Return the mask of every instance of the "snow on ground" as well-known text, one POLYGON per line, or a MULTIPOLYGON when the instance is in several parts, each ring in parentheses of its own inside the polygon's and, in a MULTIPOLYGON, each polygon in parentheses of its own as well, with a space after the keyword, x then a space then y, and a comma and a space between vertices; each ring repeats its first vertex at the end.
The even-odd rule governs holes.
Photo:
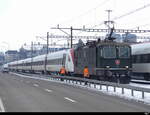
POLYGON ((105 89, 107 89, 105 85, 104 87, 103 85, 102 90, 99 90, 99 88, 95 89, 93 84, 92 88, 89 88, 93 90, 102 92, 109 95, 118 96, 125 99, 130 100, 134 100, 138 102, 141 102, 145 104, 150 105, 150 93, 144 92, 144 99, 142 99, 142 92, 138 91, 134 91, 134 93, 133 91, 134 95, 133 97, 130 89, 126 89, 125 87, 124 92, 124 94, 122 94, 122 88, 116 88, 116 92, 114 92, 114 87, 110 86, 108 87, 108 91, 105 89))
MULTIPOLYGON (((131 89, 128 89, 124 88, 124 94, 122 94, 122 88, 116 87, 116 91, 114 93, 114 87, 112 86, 108 86, 108 90, 107 91, 107 87, 104 85, 103 84, 100 91, 100 85, 96 85, 96 89, 94 86, 94 83, 93 85, 92 83, 90 88, 89 85, 86 85, 85 87, 84 82, 80 83, 82 84, 81 86, 79 82, 76 83, 78 84, 76 84, 72 82, 68 83, 67 79, 66 81, 65 79, 64 82, 53 80, 55 79, 49 78, 45 78, 39 77, 41 78, 35 77, 33 77, 19 74, 13 73, 11 74, 14 74, 21 77, 25 77, 33 79, 36 79, 48 81, 60 83, 69 85, 73 85, 79 87, 85 88, 87 89, 96 91, 104 93, 110 95, 114 96, 118 96, 125 99, 130 100, 134 100, 138 102, 141 102, 145 104, 150 105, 150 93, 144 92, 144 100, 142 97, 142 92, 138 91, 133 91, 134 95, 135 96, 132 96, 132 92, 131 89)), ((138 87, 140 87, 138 86, 142 87, 146 88, 144 87, 150 88, 150 86, 145 84, 144 85, 140 85, 135 83, 130 83, 132 84, 128 84, 130 85, 138 87)))

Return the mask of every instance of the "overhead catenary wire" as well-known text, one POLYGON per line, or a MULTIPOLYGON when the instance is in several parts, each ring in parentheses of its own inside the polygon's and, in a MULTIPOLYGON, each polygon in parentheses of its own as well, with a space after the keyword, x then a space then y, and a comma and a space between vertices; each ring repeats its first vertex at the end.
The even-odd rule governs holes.
POLYGON ((88 10, 88 11, 85 12, 81 14, 74 18, 68 20, 60 23, 61 24, 68 23, 80 18, 81 17, 82 17, 88 14, 94 10, 95 10, 101 6, 105 5, 107 2, 112 1, 110 0, 102 0, 104 1, 100 3, 100 4, 93 8, 88 10))
MULTIPOLYGON (((141 7, 131 11, 120 16, 114 18, 111 20, 118 20, 125 17, 137 12, 142 10, 148 7, 150 7, 150 3, 141 7)), ((101 22, 101 23, 92 27, 93 28, 104 24, 104 22, 101 22)))
POLYGON ((132 14, 142 10, 148 7, 150 7, 150 3, 148 4, 136 9, 129 12, 120 16, 113 18, 113 20, 117 20, 132 14))
MULTIPOLYGON (((118 16, 112 19, 113 20, 118 20, 125 17, 135 13, 144 9, 150 6, 150 2, 149 4, 143 6, 139 8, 135 9, 120 16, 118 16)), ((87 11, 87 12, 78 16, 77 18, 85 15, 89 13, 89 11, 93 11, 91 10, 98 8, 96 7, 92 9, 87 11)), ((90 28, 96 28, 94 27, 100 26, 104 24, 104 20, 103 22, 99 23, 101 24, 95 25, 92 27, 90 28)), ((78 33, 78 34, 82 33, 82 31, 78 33)), ((104 3, 106 3, 105 0, 104 3)), ((103 5, 103 4, 102 3, 102 5, 103 5)))
MULTIPOLYGON (((59 24, 59 25, 64 23, 67 22, 68 23, 80 18, 81 17, 82 17, 88 14, 94 10, 95 10, 101 6, 102 6, 111 1, 112 0, 104 0, 104 1, 100 3, 100 4, 93 8, 81 14, 75 18, 73 18, 69 20, 65 21, 59 24)), ((78 35, 83 32, 81 30, 80 32, 75 35, 78 35)))

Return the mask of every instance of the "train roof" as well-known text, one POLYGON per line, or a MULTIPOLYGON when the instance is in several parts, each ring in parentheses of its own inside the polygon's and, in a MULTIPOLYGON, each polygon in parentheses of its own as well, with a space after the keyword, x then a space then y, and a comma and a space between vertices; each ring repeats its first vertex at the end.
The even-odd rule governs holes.
POLYGON ((68 53, 66 52, 70 51, 70 49, 66 49, 64 50, 58 51, 53 53, 49 53, 47 57, 47 59, 55 59, 62 58, 63 54, 68 53))
POLYGON ((40 55, 35 57, 34 56, 33 61, 43 61, 44 60, 46 55, 40 55))
POLYGON ((96 46, 100 46, 111 45, 126 46, 129 46, 130 48, 130 44, 128 43, 123 43, 111 41, 94 41, 90 42, 87 42, 86 45, 84 45, 80 47, 77 48, 81 48, 90 47, 96 46))
POLYGON ((20 64, 24 62, 31 62, 31 58, 26 58, 28 59, 24 59, 16 61, 14 61, 7 64, 11 65, 16 64, 20 64))
POLYGON ((125 43, 113 42, 102 42, 98 43, 98 46, 105 45, 120 45, 125 46, 123 45, 130 46, 129 43, 125 43))
POLYGON ((76 51, 86 48, 95 47, 95 48, 101 46, 107 46, 109 45, 114 46, 112 45, 117 46, 126 46, 130 48, 131 48, 130 44, 128 43, 123 42, 121 43, 122 42, 108 41, 103 41, 99 40, 97 41, 87 42, 86 45, 83 45, 83 44, 77 47, 75 50, 76 51))
MULTIPOLYGON (((66 49, 64 50, 63 50, 51 53, 48 54, 48 59, 51 58, 49 59, 53 58, 57 58, 56 59, 60 57, 61 56, 63 56, 61 55, 67 52, 71 50, 70 49, 66 49)), ((32 58, 28 58, 26 59, 20 60, 8 63, 9 65, 16 64, 20 64, 25 62, 28 63, 26 62, 31 62, 31 60, 32 58)), ((41 61, 45 58, 46 54, 42 55, 41 55, 34 57, 33 58, 33 61, 41 61)))
POLYGON ((9 65, 17 63, 17 61, 15 61, 7 63, 9 65))
POLYGON ((133 44, 131 45, 132 51, 132 55, 145 54, 150 53, 150 42, 146 43, 133 44))

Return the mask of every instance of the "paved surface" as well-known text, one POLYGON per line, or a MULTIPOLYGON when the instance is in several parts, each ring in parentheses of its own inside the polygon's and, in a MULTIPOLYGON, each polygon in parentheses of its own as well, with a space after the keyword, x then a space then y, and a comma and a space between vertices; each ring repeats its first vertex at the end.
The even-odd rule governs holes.
POLYGON ((0 98, 2 102, 0 104, 2 107, 0 106, 0 110, 3 109, 8 112, 94 112, 126 112, 150 112, 150 106, 139 103, 132 101, 125 100, 117 97, 105 95, 105 94, 98 92, 92 91, 85 89, 73 86, 46 81, 32 79, 28 78, 24 78, 17 76, 8 74, 4 74, 0 73, 0 98))

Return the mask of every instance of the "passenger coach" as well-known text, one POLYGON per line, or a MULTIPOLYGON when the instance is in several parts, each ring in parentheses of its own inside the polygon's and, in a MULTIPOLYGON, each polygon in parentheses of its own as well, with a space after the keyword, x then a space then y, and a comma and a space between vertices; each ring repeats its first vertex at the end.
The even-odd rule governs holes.
POLYGON ((136 76, 143 76, 145 80, 150 80, 150 43, 142 43, 138 44, 135 44, 131 45, 132 49, 132 55, 133 71, 133 75, 136 76))
POLYGON ((42 55, 31 58, 29 58, 22 60, 15 61, 8 64, 9 65, 9 69, 13 71, 32 72, 31 73, 37 72, 46 73, 44 72, 49 73, 59 73, 61 67, 64 66, 65 66, 66 70, 67 70, 68 74, 72 74, 74 71, 73 54, 73 49, 67 49, 65 50, 64 50, 56 52, 50 53, 46 55, 42 55))

